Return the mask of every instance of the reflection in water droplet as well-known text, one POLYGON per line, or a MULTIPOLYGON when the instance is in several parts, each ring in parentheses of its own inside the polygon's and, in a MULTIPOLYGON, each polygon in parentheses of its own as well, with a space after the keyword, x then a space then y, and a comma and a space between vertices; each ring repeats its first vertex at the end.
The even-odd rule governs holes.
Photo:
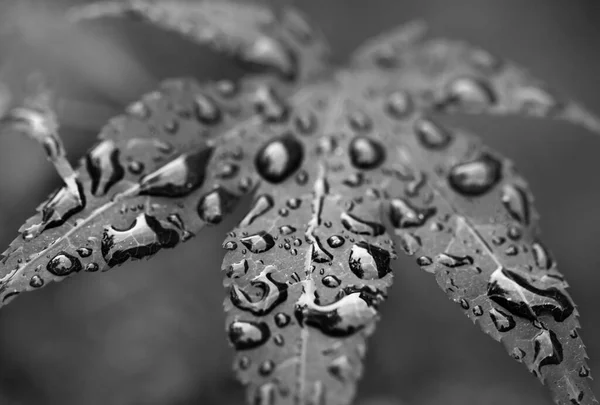
POLYGON ((561 322, 568 318, 573 312, 574 308, 572 303, 568 297, 558 288, 552 285, 544 289, 534 287, 531 283, 522 276, 512 271, 502 268, 498 268, 491 276, 489 281, 487 294, 490 299, 503 307, 513 314, 517 316, 532 320, 536 320, 539 315, 546 314, 551 315, 556 321, 561 322))
POLYGON ((512 316, 502 311, 492 307, 489 312, 489 315, 494 325, 499 332, 507 332, 513 329, 516 325, 516 323, 512 316))
POLYGON ((420 208, 415 207, 405 200, 397 198, 390 201, 390 219, 394 228, 400 228, 419 227, 424 225, 426 221, 436 213, 436 207, 420 208))
POLYGON ((365 242, 359 242, 352 247, 349 258, 349 267, 355 275, 361 279, 368 280, 381 278, 388 274, 391 270, 389 266, 390 262, 390 254, 385 250, 365 242))
POLYGON ((341 280, 336 276, 332 275, 330 275, 323 277, 322 280, 323 285, 329 288, 337 288, 341 284, 341 280))
POLYGON ((322 306, 315 303, 315 286, 312 280, 303 282, 303 292, 295 306, 295 315, 300 325, 315 327, 328 336, 337 337, 344 337, 349 336, 362 329, 376 319, 377 311, 373 306, 378 302, 378 298, 373 296, 369 291, 360 291, 352 292, 329 305, 322 306))
POLYGON ((112 226, 104 229, 101 246, 101 251, 105 260, 110 267, 121 264, 130 259, 139 259, 150 256, 154 254, 163 248, 173 248, 180 242, 179 234, 175 230, 168 228, 164 228, 162 224, 155 218, 149 215, 143 213, 138 216, 127 229, 119 230, 112 226))
POLYGON ((248 311, 257 316, 263 316, 269 313, 276 307, 287 299, 287 285, 273 279, 273 274, 276 270, 275 266, 267 266, 260 274, 251 281, 251 285, 257 289, 261 290, 262 294, 261 299, 254 303, 248 293, 236 285, 232 285, 230 292, 230 298, 232 303, 238 308, 244 311, 248 311))
POLYGON ((46 269, 51 273, 57 276, 66 276, 74 272, 79 272, 82 268, 81 262, 75 257, 63 251, 61 251, 48 262, 46 269))
POLYGON ((331 235, 327 240, 328 245, 332 248, 338 248, 342 246, 345 242, 344 238, 338 235, 331 235))
POLYGON ((367 170, 375 169, 383 163, 385 159, 385 151, 382 145, 378 142, 370 138, 362 136, 357 136, 350 142, 349 149, 349 156, 352 165, 358 169, 367 170))
POLYGON ((538 376, 541 375, 541 368, 546 365, 559 364, 563 361, 563 349, 561 344, 555 333, 550 330, 544 329, 536 335, 533 341, 534 343, 534 354, 533 365, 538 376))
POLYGON ((119 161, 119 156, 120 152, 113 141, 108 140, 100 143, 87 154, 86 159, 86 167, 91 179, 91 191, 93 195, 98 196, 105 195, 112 186, 121 180, 124 176, 124 170, 119 161))
POLYGON ((450 133, 435 122, 429 119, 420 119, 415 122, 414 131, 420 143, 426 148, 432 150, 440 150, 446 148, 452 140, 450 133))
POLYGON ((259 150, 254 161, 257 170, 261 177, 270 182, 275 184, 283 182, 293 174, 301 166, 304 156, 304 149, 301 143, 291 134, 286 134, 272 139, 259 150))
POLYGON ((264 231, 260 232, 240 239, 241 243, 248 248, 251 252, 256 254, 265 252, 271 249, 275 244, 273 237, 268 233, 264 231))
POLYGON ((233 344, 236 350, 249 350, 260 346, 266 342, 270 337, 270 331, 266 323, 262 322, 238 321, 234 321, 229 325, 228 334, 230 342, 233 344))
POLYGON ((381 224, 360 219, 348 213, 345 212, 340 215, 341 222, 345 229, 353 233, 360 235, 377 236, 382 235, 385 231, 385 227, 381 224))
POLYGON ((553 266, 553 261, 546 248, 539 242, 535 242, 531 247, 531 250, 537 267, 544 270, 548 270, 553 266))
POLYGON ((209 162, 213 152, 213 148, 206 148, 196 152, 181 156, 170 162, 151 174, 144 176, 140 183, 140 195, 146 195, 172 197, 180 197, 185 196, 201 186, 204 180, 206 168, 209 162))
POLYGON ((510 215, 516 220, 525 225, 529 224, 530 216, 530 205, 525 190, 512 184, 506 184, 502 190, 502 202, 510 215))
POLYGON ((198 202, 197 211, 200 218, 205 222, 212 225, 219 224, 222 220, 225 214, 230 212, 238 201, 238 197, 222 187, 217 187, 202 197, 198 202))
POLYGON ((471 161, 455 165, 450 171, 448 179, 450 184, 455 191, 466 196, 479 196, 484 194, 491 190, 501 180, 502 174, 502 166, 501 162, 490 154, 484 154, 476 159, 471 161))

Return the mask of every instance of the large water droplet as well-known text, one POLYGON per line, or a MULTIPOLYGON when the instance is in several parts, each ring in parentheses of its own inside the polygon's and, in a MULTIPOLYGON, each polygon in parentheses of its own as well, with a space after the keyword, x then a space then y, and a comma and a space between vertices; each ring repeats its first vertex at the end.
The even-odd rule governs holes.
POLYGON ((213 148, 205 148, 199 151, 181 156, 168 163, 156 171, 144 177, 140 183, 140 194, 145 195, 172 197, 181 197, 187 195, 202 185, 205 177, 205 171, 213 152, 213 148))
POLYGON ((316 263, 324 263, 332 261, 333 257, 330 253, 323 248, 319 239, 315 237, 312 247, 311 260, 316 263))
POLYGON ((251 281, 252 286, 260 290, 262 294, 260 299, 256 302, 252 301, 249 294, 236 285, 232 285, 230 292, 230 298, 233 304, 239 309, 250 312, 257 316, 263 316, 269 313, 276 307, 287 299, 287 284, 276 281, 273 277, 273 274, 276 270, 275 266, 267 266, 260 274, 251 281))
POLYGON ((247 227, 250 225, 259 217, 263 215, 273 207, 274 203, 273 199, 269 194, 264 194, 257 197, 252 207, 248 213, 240 223, 238 227, 243 228, 247 227))
POLYGON ((202 197, 198 202, 197 211, 200 218, 207 223, 214 225, 221 222, 225 214, 230 212, 238 201, 238 197, 221 187, 218 187, 213 190, 202 197))
POLYGON ((265 180, 275 184, 283 182, 293 174, 301 166, 304 156, 304 150, 302 144, 292 134, 286 134, 272 139, 261 148, 258 152, 255 159, 255 165, 258 172, 265 180))
POLYGON ((197 94, 194 99, 194 112, 197 120, 205 125, 214 125, 220 122, 222 118, 222 114, 220 109, 215 103, 215 102, 205 95, 201 94, 197 94))
POLYGON ((268 326, 265 322, 234 321, 229 325, 228 334, 230 342, 233 344, 236 350, 249 350, 261 346, 269 339, 271 334, 268 326))
POLYGON ((382 235, 385 231, 385 227, 381 224, 360 219, 348 213, 343 212, 340 217, 341 222, 345 229, 353 233, 361 235, 376 236, 382 235))
POLYGON ((357 168, 364 170, 370 170, 378 167, 385 161, 385 151, 383 147, 379 142, 364 136, 357 136, 350 142, 349 149, 349 155, 352 165, 357 168))
POLYGON ((120 152, 113 141, 108 140, 100 143, 87 154, 86 159, 86 167, 91 179, 91 191, 93 195, 98 196, 105 195, 112 186, 121 180, 124 176, 124 170, 119 161, 119 156, 120 152))
POLYGON ((352 247, 349 258, 349 267, 356 276, 362 279, 368 280, 381 278, 388 274, 391 270, 389 266, 391 258, 389 252, 373 245, 371 245, 365 242, 359 242, 352 247))
POLYGON ((534 337, 534 354, 533 365, 538 376, 541 375, 541 368, 546 365, 560 364, 563 359, 563 349, 561 344, 555 333, 550 330, 544 329, 534 337))
POLYGON ((536 320, 538 316, 545 314, 553 316, 556 321, 561 322, 568 318, 572 313, 574 309, 573 305, 570 300, 560 289, 553 285, 543 289, 536 287, 529 281, 525 277, 507 269, 499 268, 491 275, 487 293, 489 298, 503 307, 513 314, 531 320, 536 320))
POLYGON ((402 228, 419 227, 425 224, 426 221, 436 213, 436 207, 418 208, 412 205, 406 200, 397 198, 390 201, 390 219, 394 228, 402 228))
POLYGON ((273 237, 268 233, 264 231, 260 232, 240 239, 241 243, 248 248, 251 252, 256 254, 265 252, 271 249, 275 244, 273 237))
POLYGON ((502 166, 501 162, 490 154, 484 154, 474 160, 456 165, 451 169, 448 179, 450 184, 454 190, 461 194, 468 196, 479 196, 484 194, 491 190, 501 179, 502 175, 502 166))
POLYGON ((105 228, 101 245, 101 251, 105 260, 110 267, 121 264, 130 259, 140 259, 154 254, 163 248, 171 248, 177 245, 180 239, 177 231, 169 228, 164 228, 160 222, 155 218, 149 215, 143 213, 138 215, 129 228, 122 230, 117 229, 112 226, 105 228))
POLYGON ((489 315, 494 325, 499 332, 507 332, 513 329, 516 325, 516 323, 512 316, 502 311, 492 307, 489 312, 489 315))
POLYGON ((48 262, 46 269, 51 273, 57 276, 66 276, 74 272, 79 272, 82 268, 81 262, 76 257, 69 254, 63 251, 61 251, 48 262))
POLYGON ((315 303, 315 286, 313 281, 309 280, 304 282, 302 295, 298 300, 295 306, 295 315, 300 325, 315 327, 328 336, 339 337, 344 337, 349 336, 360 330, 373 321, 377 315, 377 311, 373 306, 376 299, 368 291, 353 292, 343 297, 337 301, 329 305, 322 306, 315 303))
POLYGON ((502 190, 502 202, 510 215, 516 220, 525 225, 529 224, 530 216, 530 205, 525 190, 518 186, 511 184, 506 184, 502 190))
POLYGON ((414 128, 418 141, 426 148, 432 150, 440 150, 446 148, 452 140, 450 132, 443 128, 435 122, 429 119, 420 119, 415 122, 414 128))

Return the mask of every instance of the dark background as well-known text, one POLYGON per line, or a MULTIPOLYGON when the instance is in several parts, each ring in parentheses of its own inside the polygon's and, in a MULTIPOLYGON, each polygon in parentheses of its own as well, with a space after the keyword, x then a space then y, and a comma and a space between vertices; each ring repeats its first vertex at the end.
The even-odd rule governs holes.
MULTIPOLYGON (((151 261, 135 262, 105 274, 82 275, 22 297, 0 312, 0 404, 126 405, 141 404, 242 404, 241 390, 230 373, 232 353, 226 341, 221 310, 222 298, 220 264, 223 255, 220 245, 224 234, 240 216, 240 212, 230 221, 172 251, 164 251, 151 261)), ((16 23, 25 28, 27 45, 4 38, 0 44, 0 71, 14 84, 25 66, 36 65, 55 73, 59 90, 69 101, 63 106, 64 138, 73 163, 93 144, 98 127, 130 101, 152 88, 161 77, 193 75, 204 80, 239 75, 226 59, 172 35, 142 25, 113 21, 97 23, 76 31, 62 27, 54 13, 75 1, 0 1, 0 30, 16 23)), ((438 288, 432 276, 418 269, 412 260, 401 258, 395 265, 396 281, 368 353, 366 371, 359 391, 359 402, 385 397, 397 404, 551 404, 547 392, 526 369, 507 356, 503 347, 481 333, 438 288)), ((299 3, 332 41, 336 60, 341 62, 363 39, 419 16, 429 22, 435 34, 467 40, 525 65, 556 88, 586 103, 591 109, 600 113, 600 3, 596 0, 364 0, 346 1, 306 0, 299 3)), ((480 134, 488 144, 512 158, 531 184, 542 219, 543 236, 572 286, 570 292, 578 304, 592 370, 600 374, 600 245, 599 137, 563 123, 512 118, 458 118, 454 120, 480 134)), ((41 150, 27 138, 0 137, 0 246, 8 246, 21 223, 34 212, 35 208, 60 182, 41 150)))

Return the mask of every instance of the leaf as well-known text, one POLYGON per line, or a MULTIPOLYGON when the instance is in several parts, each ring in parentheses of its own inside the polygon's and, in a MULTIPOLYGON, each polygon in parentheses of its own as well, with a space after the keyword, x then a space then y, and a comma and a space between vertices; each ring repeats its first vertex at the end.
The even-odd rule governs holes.
POLYGON ((226 52, 248 65, 255 65, 272 70, 289 79, 307 78, 322 69, 329 50, 319 33, 309 26, 302 14, 295 9, 284 8, 279 15, 269 9, 254 2, 202 0, 201 1, 167 0, 158 2, 151 0, 119 0, 98 2, 72 8, 69 13, 69 18, 74 22, 105 17, 125 17, 143 19, 157 27, 175 32, 199 44, 206 44, 220 51, 226 52))
POLYGON ((443 39, 425 39, 425 23, 416 21, 369 41, 354 53, 353 62, 355 66, 373 71, 372 81, 380 81, 391 87, 400 88, 412 94, 415 107, 447 113, 457 113, 504 115, 513 114, 527 116, 560 119, 576 124, 596 133, 600 133, 600 119, 580 104, 557 94, 544 83, 533 76, 523 68, 510 61, 506 61, 484 50, 459 41, 443 39))
MULTIPOLYGON (((0 262, 0 298, 3 304, 22 291, 31 290, 77 272, 103 270, 174 247, 208 225, 218 223, 244 194, 253 193, 254 201, 248 213, 223 243, 228 338, 237 352, 235 367, 239 379, 248 386, 248 403, 348 405, 353 399, 369 335, 373 332, 380 306, 392 281, 390 261, 396 257, 390 232, 404 253, 418 256, 417 264, 435 275, 439 285, 487 333, 507 347, 508 352, 550 387, 557 404, 597 404, 589 384, 590 373, 578 330, 577 312, 566 290, 567 284, 538 236, 538 220, 527 185, 508 160, 483 146, 477 139, 460 130, 442 127, 428 116, 430 112, 516 113, 559 117, 594 129, 593 120, 565 101, 560 109, 525 108, 521 91, 538 83, 510 64, 478 78, 488 80, 494 99, 483 99, 472 87, 449 103, 445 85, 458 74, 475 74, 471 48, 445 41, 421 42, 422 25, 416 24, 361 47, 350 68, 325 75, 304 66, 319 66, 314 57, 300 63, 296 83, 281 75, 250 76, 237 85, 229 81, 202 86, 190 80, 172 80, 128 108, 128 114, 115 119, 102 131, 101 142, 86 155, 77 171, 77 193, 66 185, 41 206, 39 215, 29 220, 0 262), (378 46, 396 41, 382 60, 378 46)), ((218 24, 232 43, 240 39, 234 26, 218 24)), ((246 34, 260 41, 251 23, 246 34)), ((217 3, 202 2, 199 10, 208 10, 217 3)), ((265 64, 283 73, 282 64, 265 64)), ((179 16, 168 27, 181 27, 179 16)))

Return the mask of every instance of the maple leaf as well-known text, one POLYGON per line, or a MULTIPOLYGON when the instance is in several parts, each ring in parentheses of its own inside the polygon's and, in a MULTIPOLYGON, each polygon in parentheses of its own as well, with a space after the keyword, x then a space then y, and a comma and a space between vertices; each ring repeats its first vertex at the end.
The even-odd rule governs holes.
MULTIPOLYGON (((49 154, 65 183, 20 230, 21 234, 0 259, 0 301, 4 304, 21 292, 33 290, 78 272, 104 270, 178 246, 205 227, 220 223, 245 194, 254 197, 251 209, 224 242, 226 333, 237 353, 235 371, 247 389, 248 403, 348 405, 353 399, 367 345, 392 281, 390 262, 396 258, 395 245, 435 276, 439 285, 483 331, 504 344, 510 354, 548 385, 558 404, 597 404, 589 384, 590 374, 578 329, 577 312, 554 260, 539 239, 538 220, 527 185, 510 162, 461 129, 442 127, 431 113, 515 114, 562 119, 598 132, 598 119, 578 104, 557 95, 519 66, 461 42, 425 38, 424 23, 415 22, 360 46, 347 68, 333 69, 327 65, 327 45, 298 13, 288 8, 275 12, 249 3, 128 0, 82 6, 68 13, 72 22, 108 16, 134 16, 224 51, 258 71, 237 83, 226 81, 201 85, 190 79, 172 79, 134 104, 102 130, 99 143, 81 161, 76 171, 69 168, 63 153, 49 154)), ((58 124, 29 133, 46 144, 58 138, 58 124)))

